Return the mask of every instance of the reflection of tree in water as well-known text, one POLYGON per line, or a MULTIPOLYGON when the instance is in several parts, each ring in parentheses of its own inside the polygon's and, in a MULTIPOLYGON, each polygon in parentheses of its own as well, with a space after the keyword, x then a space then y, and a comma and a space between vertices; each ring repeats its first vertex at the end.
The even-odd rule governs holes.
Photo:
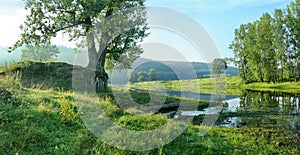
POLYGON ((265 91, 261 91, 245 90, 240 97, 240 107, 243 107, 243 109, 256 108, 277 108, 278 110, 272 112, 275 112, 275 114, 293 114, 291 115, 299 114, 299 108, 300 94, 295 93, 275 92, 265 91))
POLYGON ((300 93, 288 93, 280 92, 262 91, 258 91, 244 90, 240 98, 240 105, 236 111, 238 115, 233 115, 224 119, 220 126, 231 127, 246 128, 259 127, 271 129, 275 129, 286 135, 300 136, 300 118, 298 117, 300 114, 300 93))

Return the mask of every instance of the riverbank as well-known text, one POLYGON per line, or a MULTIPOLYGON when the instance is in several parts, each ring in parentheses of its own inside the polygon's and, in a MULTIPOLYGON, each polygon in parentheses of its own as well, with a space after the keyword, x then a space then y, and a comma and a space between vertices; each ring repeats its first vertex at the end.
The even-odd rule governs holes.
POLYGON ((245 84, 241 85, 241 88, 246 89, 252 90, 265 91, 272 91, 287 92, 296 93, 300 93, 300 82, 285 82, 283 83, 257 83, 245 84))

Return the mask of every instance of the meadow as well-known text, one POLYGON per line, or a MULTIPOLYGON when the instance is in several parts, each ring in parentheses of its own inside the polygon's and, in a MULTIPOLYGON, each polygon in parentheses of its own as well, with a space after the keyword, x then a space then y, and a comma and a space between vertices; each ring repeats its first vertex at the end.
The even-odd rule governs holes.
MULTIPOLYGON (((70 84, 70 77, 72 66, 66 63, 52 62, 43 63, 29 62, 24 64, 20 63, 2 67, 0 69, 0 87, 10 92, 13 96, 0 96, 0 150, 1 154, 110 154, 300 154, 299 137, 285 134, 280 130, 276 130, 259 127, 240 128, 212 127, 203 126, 188 124, 184 132, 168 144, 152 150, 140 151, 138 152, 126 150, 126 148, 117 148, 104 142, 89 130, 84 123, 81 117, 85 115, 77 105, 74 99, 74 93, 70 84), (203 130, 208 130, 208 133, 204 135, 198 134, 203 130)), ((118 125, 131 130, 142 131, 154 129, 174 120, 173 119, 161 113, 150 113, 146 115, 138 116, 131 114, 134 112, 140 112, 136 109, 131 109, 125 110, 119 107, 111 91, 103 93, 99 93, 97 98, 99 106, 103 108, 107 116, 118 125)), ((195 104, 201 109, 206 108, 208 103, 204 101, 200 101, 175 97, 167 97, 163 104, 167 104, 182 101, 188 104, 195 104)), ((132 88, 122 90, 130 92, 137 103, 142 104, 148 103, 149 95, 143 91, 132 88)), ((182 81, 186 86, 195 82, 199 82, 202 87, 209 87, 211 79, 200 79, 202 80, 182 81)), ((228 78, 228 86, 233 87, 238 86, 235 84, 236 78, 228 78)), ((177 81, 170 82, 158 82, 167 85, 177 86, 177 81)), ((112 140, 123 139, 118 135, 110 134, 112 140)), ((145 87, 151 83, 144 83, 135 85, 141 89, 145 87)), ((296 86, 288 89, 298 89, 299 85, 296 86)), ((81 93, 83 99, 88 97, 81 93)), ((117 89, 110 86, 110 90, 117 89)), ((198 91, 192 89, 189 91, 198 91)))
MULTIPOLYGON (((212 78, 199 78, 201 79, 185 80, 163 81, 155 81, 139 83, 131 84, 130 87, 134 88, 138 88, 148 90, 158 90, 162 89, 170 91, 178 91, 199 92, 209 94, 214 93, 214 89, 218 86, 214 84, 218 82, 216 79, 212 78)), ((233 95, 239 95, 241 94, 243 90, 252 90, 269 91, 292 92, 296 93, 299 92, 300 88, 300 81, 298 82, 291 82, 275 83, 269 82, 271 83, 263 82, 256 82, 248 84, 244 84, 241 78, 237 77, 229 76, 227 77, 222 77, 222 80, 226 81, 225 87, 226 87, 224 94, 233 95)))

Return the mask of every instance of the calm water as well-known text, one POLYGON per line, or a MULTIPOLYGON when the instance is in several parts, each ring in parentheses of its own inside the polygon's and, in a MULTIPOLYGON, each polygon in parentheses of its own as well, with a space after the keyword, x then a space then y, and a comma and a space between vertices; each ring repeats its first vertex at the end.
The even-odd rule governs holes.
MULTIPOLYGON (((237 127, 241 128, 252 127, 261 127, 279 130, 284 133, 293 135, 298 136, 300 133, 300 94, 296 93, 269 92, 261 91, 251 91, 247 90, 240 96, 229 95, 225 97, 225 103, 223 108, 214 108, 214 107, 205 109, 202 111, 181 111, 180 114, 181 116, 192 117, 200 117, 207 114, 213 114, 217 113, 226 114, 227 117, 224 117, 223 121, 216 123, 216 126, 229 127, 227 128, 237 127)), ((185 92, 186 97, 191 98, 201 97, 206 98, 209 102, 210 94, 200 94, 192 93, 187 96, 185 92)), ((176 96, 176 93, 172 93, 172 95, 176 96)), ((180 117, 179 115, 174 117, 180 117)))
MULTIPOLYGON (((171 91, 167 91, 167 94, 170 96, 174 96, 186 98, 191 98, 199 100, 210 101, 213 97, 213 95, 211 94, 198 93, 192 92, 187 92, 171 91)), ((236 95, 226 95, 225 98, 225 100, 229 100, 234 99, 239 97, 236 95)))
POLYGON ((300 132, 300 109, 299 105, 300 99, 300 94, 294 93, 271 92, 255 91, 245 91, 245 93, 237 99, 231 102, 235 111, 242 114, 242 116, 234 116, 225 118, 222 123, 216 125, 227 127, 260 127, 276 129, 292 135, 298 136, 300 132))

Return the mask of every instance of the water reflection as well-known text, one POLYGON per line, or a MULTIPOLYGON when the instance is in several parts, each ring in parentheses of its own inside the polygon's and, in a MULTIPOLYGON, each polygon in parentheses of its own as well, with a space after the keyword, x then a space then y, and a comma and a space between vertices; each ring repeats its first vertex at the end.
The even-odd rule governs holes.
POLYGON ((226 109, 226 107, 223 112, 237 112, 232 114, 227 117, 220 123, 215 125, 226 127, 237 127, 241 128, 246 127, 260 127, 274 129, 281 131, 286 134, 298 136, 300 132, 300 128, 299 107, 300 95, 297 93, 270 92, 262 91, 253 91, 247 90, 239 97, 241 98, 228 101, 226 101, 230 103, 228 107, 230 107, 235 110, 226 109))
MULTIPOLYGON (((173 96, 186 98, 190 98, 199 100, 208 101, 208 102, 211 101, 213 94, 198 93, 194 92, 188 92, 172 91, 167 91, 167 95, 169 96, 173 96)), ((225 98, 225 100, 229 100, 234 99, 238 97, 237 95, 226 95, 225 98)), ((161 94, 160 92, 156 91, 151 91, 153 92, 161 94)))
MULTIPOLYGON (((212 107, 204 109, 201 111, 181 111, 174 116, 175 120, 178 117, 194 117, 194 121, 193 123, 197 125, 201 124, 201 118, 205 115, 213 114, 221 112, 221 117, 223 113, 223 117, 224 119, 216 123, 216 126, 219 126, 231 128, 233 127, 235 128, 260 127, 278 130, 285 134, 293 135, 298 136, 300 132, 300 109, 299 105, 300 99, 300 93, 289 93, 279 92, 261 91, 257 91, 245 90, 240 96, 228 95, 226 96, 224 106, 222 109, 212 107)), ((195 98, 208 99, 210 98, 210 94, 199 94, 193 93, 189 94, 185 93, 185 97, 190 98, 195 98)), ((177 92, 168 93, 173 96, 180 96, 177 92)))
POLYGON ((239 107, 240 107, 239 111, 246 111, 249 109, 258 109, 256 108, 265 109, 269 109, 271 113, 281 115, 298 115, 299 113, 299 107, 300 95, 296 93, 273 92, 261 91, 254 91, 246 90, 240 97, 239 107))

